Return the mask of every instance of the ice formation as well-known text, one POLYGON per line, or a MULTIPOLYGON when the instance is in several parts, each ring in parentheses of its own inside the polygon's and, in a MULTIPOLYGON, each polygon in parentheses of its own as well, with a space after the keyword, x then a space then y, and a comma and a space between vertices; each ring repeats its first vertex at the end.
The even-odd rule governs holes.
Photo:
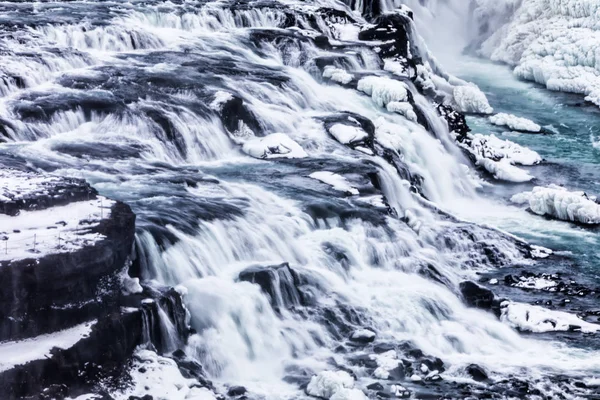
POLYGON ((534 187, 532 191, 514 195, 511 199, 514 203, 521 204, 527 204, 532 211, 539 215, 547 215, 558 219, 586 224, 600 224, 600 204, 596 203, 596 198, 583 192, 569 192, 566 188, 555 185, 550 185, 547 187, 534 187))
POLYGON ((493 125, 505 126, 512 130, 517 131, 536 133, 541 132, 541 126, 528 119, 505 113, 499 113, 488 118, 493 125))
POLYGON ((600 106, 600 67, 597 51, 600 46, 600 3, 592 0, 500 0, 475 0, 476 6, 473 14, 478 25, 488 32, 488 38, 479 45, 479 53, 493 60, 503 62, 515 67, 514 72, 518 77, 536 82, 544 85, 549 89, 584 94, 587 100, 600 106))

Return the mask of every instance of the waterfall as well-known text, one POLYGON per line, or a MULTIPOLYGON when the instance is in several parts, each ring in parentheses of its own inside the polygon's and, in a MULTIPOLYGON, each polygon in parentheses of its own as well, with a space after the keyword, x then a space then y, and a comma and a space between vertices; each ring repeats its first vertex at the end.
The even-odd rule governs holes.
MULTIPOLYGON (((341 1, 311 2, 286 1, 258 4, 210 2, 156 2, 138 3, 85 2, 87 20, 51 19, 66 12, 53 3, 40 7, 41 17, 21 11, 24 21, 6 41, 0 71, 7 77, 0 89, 0 154, 25 161, 34 168, 87 179, 102 194, 129 203, 137 216, 136 261, 142 280, 182 288, 193 331, 186 343, 168 312, 160 304, 146 326, 160 326, 162 353, 183 349, 186 355, 201 363, 218 390, 237 384, 267 398, 294 398, 313 375, 327 369, 350 370, 364 387, 373 374, 352 361, 369 353, 351 341, 353 331, 374 331, 378 343, 393 343, 400 359, 442 358, 446 371, 437 371, 450 383, 471 382, 464 369, 474 363, 489 371, 495 381, 522 376, 551 386, 553 377, 600 374, 600 359, 595 351, 524 336, 489 312, 468 307, 461 297, 459 284, 497 268, 533 264, 531 248, 519 239, 484 226, 486 215, 464 212, 471 207, 510 209, 481 197, 473 164, 459 147, 437 107, 460 81, 446 74, 433 55, 438 47, 453 51, 467 43, 462 21, 469 2, 418 1, 381 1, 381 10, 408 19, 397 7, 404 3, 413 9, 415 21, 407 26, 408 53, 394 55, 397 69, 384 68, 385 41, 363 39, 375 20, 358 12, 374 5, 366 1, 348 6, 341 1), (411 74, 413 70, 437 83, 435 94, 411 74), (330 128, 336 125, 357 135, 345 141, 330 128), (310 176, 324 171, 336 184, 310 176), (366 89, 364 78, 383 83, 366 89), (473 223, 458 217, 465 214, 475 216, 473 223), (265 282, 251 275, 263 270, 265 282), (439 13, 449 17, 439 25, 439 13)), ((415 380, 434 377, 423 369, 414 371, 415 380)))

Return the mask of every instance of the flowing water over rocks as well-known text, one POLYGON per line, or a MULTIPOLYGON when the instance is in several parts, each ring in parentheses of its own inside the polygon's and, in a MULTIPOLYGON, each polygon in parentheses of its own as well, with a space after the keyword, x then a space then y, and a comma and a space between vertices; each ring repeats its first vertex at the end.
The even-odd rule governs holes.
MULTIPOLYGON (((119 261, 143 286, 119 273, 126 287, 134 287, 115 307, 137 309, 135 331, 117 355, 126 360, 108 377, 88 371, 85 379, 74 379, 77 373, 46 377, 52 390, 34 386, 7 393, 7 398, 29 395, 38 398, 190 399, 233 398, 262 399, 306 398, 347 399, 382 398, 596 398, 600 385, 600 361, 593 304, 585 308, 585 321, 575 309, 547 307, 552 286, 562 292, 583 290, 592 304, 597 290, 576 282, 532 272, 562 258, 490 225, 486 213, 515 213, 515 207, 484 195, 486 186, 530 174, 527 166, 543 161, 523 147, 471 134, 462 112, 489 113, 492 108, 479 88, 448 74, 429 52, 407 6, 368 1, 166 1, 0 2, 2 34, 0 58, 0 166, 87 180, 100 195, 127 204, 136 215, 134 247, 127 260, 119 261), (540 289, 529 297, 520 292, 540 289)), ((520 210, 526 222, 539 218, 520 210)), ((69 340, 65 350, 80 354, 69 340)), ((8 193, 16 179, 0 187, 8 193)), ((5 251, 13 266, 19 260, 5 251)), ((20 380, 17 373, 1 381, 20 380)))

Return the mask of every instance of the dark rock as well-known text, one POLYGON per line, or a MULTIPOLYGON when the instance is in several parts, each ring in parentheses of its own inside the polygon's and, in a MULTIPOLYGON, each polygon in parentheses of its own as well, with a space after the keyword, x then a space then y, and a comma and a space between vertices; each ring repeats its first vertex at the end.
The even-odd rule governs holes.
POLYGON ((489 378, 485 370, 481 367, 475 364, 472 364, 466 367, 466 371, 474 380, 480 382, 485 381, 489 378))
POLYGON ((472 307, 480 308, 485 309, 492 309, 494 302, 495 297, 492 291, 473 282, 470 281, 460 282, 460 290, 465 300, 466 304, 472 307))
POLYGON ((371 384, 365 387, 367 388, 367 389, 375 391, 382 391, 384 390, 384 386, 378 382, 376 382, 371 384))
POLYGON ((301 293, 298 288, 300 284, 300 279, 298 275, 294 270, 290 268, 288 263, 272 266, 257 266, 248 268, 239 273, 239 281, 245 281, 257 284, 261 287, 262 291, 268 295, 273 308, 277 311, 281 308, 290 308, 303 305, 303 298, 301 293))
POLYGON ((246 393, 247 391, 245 387, 241 386, 233 386, 229 388, 227 394, 231 397, 240 396, 246 393))

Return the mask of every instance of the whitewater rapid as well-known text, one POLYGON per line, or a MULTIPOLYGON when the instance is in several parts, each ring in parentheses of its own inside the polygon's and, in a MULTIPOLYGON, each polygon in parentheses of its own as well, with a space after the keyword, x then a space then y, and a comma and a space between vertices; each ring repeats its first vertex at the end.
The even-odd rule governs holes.
MULTIPOLYGON (((348 370, 361 390, 376 379, 356 358, 372 352, 348 341, 354 331, 367 329, 376 333, 377 342, 396 345, 397 358, 414 359, 400 344, 443 361, 445 371, 416 370, 406 386, 416 393, 442 393, 461 383, 475 384, 476 390, 509 396, 514 379, 528 381, 533 390, 573 397, 589 391, 553 378, 557 376, 589 381, 600 373, 600 358, 594 349, 522 335, 515 327, 530 331, 544 325, 505 309, 503 318, 467 305, 460 294, 460 283, 503 267, 536 266, 536 253, 526 242, 486 224, 507 214, 528 224, 538 218, 502 201, 481 197, 480 188, 497 182, 480 171, 460 147, 436 108, 438 101, 486 113, 490 105, 477 88, 446 74, 422 45, 435 35, 408 36, 409 51, 422 51, 423 64, 405 67, 400 57, 384 64, 377 50, 385 40, 359 40, 359 33, 375 26, 363 14, 368 4, 353 4, 354 10, 340 2, 152 2, 2 3, 4 36, 0 61, 3 76, 0 109, 0 163, 19 163, 60 175, 85 178, 104 195, 129 203, 137 216, 135 264, 142 279, 176 287, 182 292, 194 332, 183 350, 200 362, 219 393, 234 385, 244 385, 255 398, 303 398, 310 377, 325 370, 348 370), (281 293, 269 296, 260 286, 239 278, 250 267, 278 266, 285 263, 299 276, 301 295, 290 304, 281 293), (465 369, 474 363, 489 372, 490 382, 477 384, 465 369), (433 383, 440 378, 450 386, 419 386, 418 379, 433 383), (330 128, 336 124, 351 128, 352 136, 330 128), (334 65, 336 73, 325 73, 324 65, 334 65)), ((382 8, 407 21, 408 15, 391 2, 382 8)), ((495 160, 490 168, 503 172, 516 166, 495 160)), ((542 309, 554 318, 579 318, 542 309)), ((408 22, 411 35, 420 27, 408 22)), ((165 347, 176 348, 176 337, 165 347)))

